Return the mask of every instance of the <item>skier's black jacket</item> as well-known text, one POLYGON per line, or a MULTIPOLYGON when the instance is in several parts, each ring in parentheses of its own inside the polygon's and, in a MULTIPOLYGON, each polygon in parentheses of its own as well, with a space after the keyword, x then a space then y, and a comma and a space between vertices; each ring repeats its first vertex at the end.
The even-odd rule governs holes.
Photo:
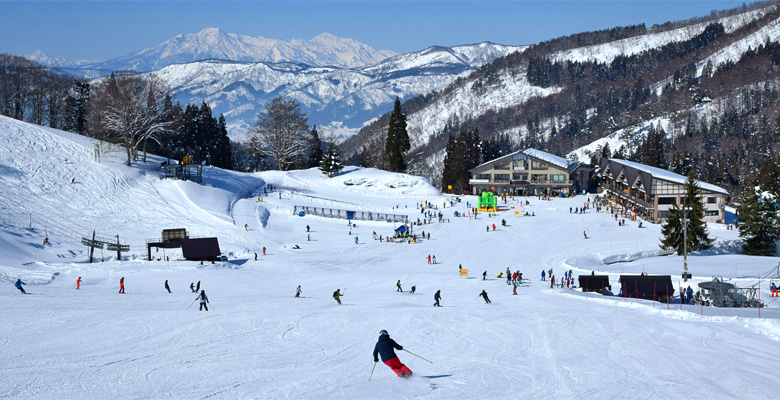
POLYGON ((391 359, 397 357, 393 349, 403 350, 403 347, 398 344, 386 334, 381 334, 375 346, 373 354, 375 362, 378 361, 377 354, 381 355, 382 361, 385 362, 391 359))

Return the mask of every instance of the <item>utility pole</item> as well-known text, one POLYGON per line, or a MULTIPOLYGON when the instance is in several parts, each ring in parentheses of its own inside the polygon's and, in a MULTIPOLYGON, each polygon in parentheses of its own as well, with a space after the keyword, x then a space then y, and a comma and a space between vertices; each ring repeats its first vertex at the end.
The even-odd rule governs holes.
POLYGON ((688 219, 688 213, 689 209, 685 203, 685 199, 684 197, 682 212, 683 212, 684 244, 683 254, 684 256, 684 271, 682 277, 685 282, 692 276, 688 273, 687 252, 687 241, 688 219))

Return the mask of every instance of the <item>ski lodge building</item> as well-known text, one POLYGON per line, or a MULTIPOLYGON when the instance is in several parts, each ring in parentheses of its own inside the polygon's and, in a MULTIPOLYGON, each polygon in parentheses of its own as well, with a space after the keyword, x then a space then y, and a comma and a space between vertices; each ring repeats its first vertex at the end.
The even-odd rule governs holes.
MULTIPOLYGON (((646 220, 656 223, 662 223, 670 212, 672 204, 682 208, 681 199, 686 195, 685 184, 689 178, 666 170, 620 159, 603 158, 601 164, 601 188, 608 197, 613 197, 635 211, 646 220)), ((700 189, 702 194, 701 200, 704 208, 704 220, 708 222, 723 223, 725 219, 725 206, 729 196, 728 192, 724 189, 712 184, 697 181, 697 185, 700 189)))
POLYGON ((571 161, 566 159, 537 149, 530 148, 525 150, 517 151, 482 164, 469 170, 473 178, 469 180, 471 193, 477 195, 484 191, 492 191, 497 194, 522 195, 537 195, 542 194, 557 195, 562 194, 566 195, 573 194, 580 190, 588 189, 593 168, 589 165, 571 161))

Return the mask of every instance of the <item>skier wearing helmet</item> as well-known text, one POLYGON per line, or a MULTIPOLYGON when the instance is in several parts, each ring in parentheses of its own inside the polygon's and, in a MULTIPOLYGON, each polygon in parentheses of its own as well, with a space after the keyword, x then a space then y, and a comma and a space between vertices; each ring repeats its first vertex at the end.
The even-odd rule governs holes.
POLYGON ((383 362, 389 367, 400 377, 406 378, 412 376, 412 371, 401 362, 395 353, 394 349, 403 350, 403 347, 398 344, 391 338, 386 330, 381 330, 379 338, 374 350, 373 355, 375 363, 379 361, 378 356, 379 354, 381 357, 383 362))

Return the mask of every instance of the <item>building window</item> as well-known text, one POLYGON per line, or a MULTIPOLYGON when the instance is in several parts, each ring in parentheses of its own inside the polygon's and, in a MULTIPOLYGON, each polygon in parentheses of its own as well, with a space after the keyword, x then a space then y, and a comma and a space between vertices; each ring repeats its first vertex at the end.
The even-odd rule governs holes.
POLYGON ((717 200, 716 201, 716 197, 707 197, 707 203, 710 204, 715 204, 717 200))
POLYGON ((562 183, 566 182, 567 178, 567 175, 563 174, 553 174, 551 175, 550 176, 551 182, 558 183, 562 183))
POLYGON ((478 174, 477 177, 477 179, 481 179, 490 180, 491 176, 490 174, 478 174))
POLYGON ((497 182, 508 182, 509 180, 509 174, 495 174, 494 177, 494 181, 497 182))
POLYGON ((531 177, 531 182, 538 183, 546 183, 547 181, 547 175, 545 174, 532 174, 531 177))
POLYGON ((525 181, 528 179, 528 175, 527 174, 513 173, 512 175, 512 179, 515 180, 521 180, 525 181))
POLYGON ((705 216, 719 216, 720 214, 721 213, 717 210, 705 210, 705 216))
POLYGON ((658 205, 670 205, 677 204, 677 202, 676 197, 658 197, 658 205))

